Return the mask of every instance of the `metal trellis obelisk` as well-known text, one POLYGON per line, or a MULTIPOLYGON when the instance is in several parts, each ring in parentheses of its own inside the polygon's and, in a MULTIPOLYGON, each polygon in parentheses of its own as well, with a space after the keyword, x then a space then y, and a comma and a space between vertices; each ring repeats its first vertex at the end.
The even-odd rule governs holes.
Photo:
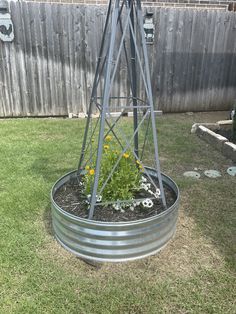
MULTIPOLYGON (((158 178, 163 206, 166 208, 166 203, 159 163, 157 137, 150 74, 149 69, 148 56, 143 27, 143 20, 140 0, 110 0, 98 59, 89 107, 86 126, 78 169, 78 176, 80 176, 87 164, 93 160, 96 169, 92 186, 89 209, 89 219, 93 218, 94 211, 97 205, 97 196, 102 194, 102 192, 114 173, 123 155, 127 151, 131 151, 136 161, 143 166, 143 171, 152 185, 157 187, 151 176, 146 170, 143 164, 142 159, 146 147, 148 130, 150 129, 153 142, 153 153, 155 162, 154 167, 158 178), (101 163, 104 149, 104 139, 108 134, 112 134, 121 150, 116 163, 103 183, 102 187, 98 190, 101 163), (127 95, 123 96, 119 95, 114 95, 114 88, 116 75, 120 75, 119 71, 121 60, 125 61, 127 78, 127 95), (118 125, 121 119, 127 111, 132 111, 133 115, 133 133, 128 135, 124 132, 123 127, 118 125), (109 110, 113 102, 118 103, 120 112, 114 117, 109 110), (147 130, 141 140, 139 135, 141 127, 145 126, 147 130), (92 114, 97 111, 100 113, 98 119, 92 119, 92 114), (138 88, 138 84, 143 86, 143 92, 138 88), (96 132, 98 129, 98 137, 96 141, 96 132)), ((113 204, 121 201, 117 200, 113 200, 113 204)), ((123 202, 128 202, 132 200, 126 200, 123 202)))

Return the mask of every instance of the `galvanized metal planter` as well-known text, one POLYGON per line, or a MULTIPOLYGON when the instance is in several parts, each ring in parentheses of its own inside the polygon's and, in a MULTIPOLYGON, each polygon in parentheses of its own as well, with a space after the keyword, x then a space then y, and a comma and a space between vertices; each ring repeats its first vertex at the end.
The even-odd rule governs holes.
MULTIPOLYGON (((51 197, 52 219, 55 236, 59 243, 67 250, 82 258, 92 260, 99 262, 118 262, 139 259, 155 253, 162 249, 173 236, 175 232, 177 223, 179 200, 179 191, 177 186, 172 179, 162 173, 163 183, 169 187, 176 195, 176 200, 174 204, 165 211, 157 215, 141 220, 126 222, 101 222, 87 219, 83 219, 66 212, 55 203, 54 199, 55 191, 71 178, 76 177, 76 171, 72 171, 58 180, 53 187, 51 193, 51 197)), ((146 168, 149 172, 151 176, 158 176, 153 168, 146 168)))

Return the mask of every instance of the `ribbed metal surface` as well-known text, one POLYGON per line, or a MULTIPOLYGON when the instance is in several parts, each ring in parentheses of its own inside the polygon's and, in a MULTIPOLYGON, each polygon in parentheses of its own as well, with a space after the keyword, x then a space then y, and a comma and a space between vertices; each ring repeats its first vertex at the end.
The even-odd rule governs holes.
MULTIPOLYGON (((51 202, 53 227, 56 238, 64 248, 78 256, 87 259, 103 262, 107 261, 112 262, 118 262, 137 259, 156 253, 165 246, 175 233, 178 214, 179 198, 179 193, 178 188, 174 182, 167 175, 162 174, 163 182, 173 190, 177 198, 174 204, 164 212, 155 216, 142 220, 127 222, 102 222, 91 220, 83 219, 68 213, 58 206, 55 202, 53 197, 58 188, 71 178, 76 176, 76 170, 67 174, 56 182, 51 193, 51 202)), ((152 176, 156 176, 155 170, 147 168, 152 176)))

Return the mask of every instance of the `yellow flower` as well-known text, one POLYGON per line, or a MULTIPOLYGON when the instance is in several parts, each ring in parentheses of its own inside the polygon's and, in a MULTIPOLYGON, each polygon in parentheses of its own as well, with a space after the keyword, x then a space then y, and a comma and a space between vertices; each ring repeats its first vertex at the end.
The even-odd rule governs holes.
POLYGON ((124 153, 123 156, 123 157, 127 159, 128 157, 129 159, 129 154, 128 153, 124 153))
POLYGON ((138 160, 136 160, 136 162, 139 166, 140 165, 140 161, 138 160))
POLYGON ((104 145, 104 149, 106 150, 109 149, 109 145, 104 145))
POLYGON ((108 135, 105 137, 105 140, 109 142, 110 141, 112 140, 112 136, 108 135))
POLYGON ((95 174, 95 170, 94 169, 90 169, 89 172, 90 175, 94 175, 95 174))
POLYGON ((84 168, 87 170, 91 169, 90 168, 88 165, 84 168))

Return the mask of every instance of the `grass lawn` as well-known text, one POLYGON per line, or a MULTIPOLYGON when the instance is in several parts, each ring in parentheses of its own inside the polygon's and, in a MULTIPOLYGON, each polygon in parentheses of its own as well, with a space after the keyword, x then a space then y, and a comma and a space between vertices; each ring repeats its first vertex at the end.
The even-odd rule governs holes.
POLYGON ((164 115, 158 119, 158 127, 162 170, 173 178, 179 186, 181 194, 180 214, 176 236, 164 250, 157 255, 139 261, 117 264, 104 264, 100 269, 90 266, 61 248, 53 238, 51 226, 49 193, 52 186, 59 177, 69 171, 76 168, 80 152, 81 139, 85 123, 85 120, 51 119, 18 119, 0 120, 0 212, 1 216, 0 231, 0 313, 89 313, 142 313, 146 314, 157 313, 236 313, 235 297, 236 293, 236 178, 226 174, 227 167, 232 166, 232 162, 226 159, 196 136, 189 133, 193 122, 214 121, 227 117, 227 113, 199 114, 191 115, 181 114, 164 115), (222 177, 218 179, 210 179, 203 176, 198 180, 193 180, 183 177, 183 172, 197 168, 202 174, 205 169, 216 169, 222 171, 222 177))

